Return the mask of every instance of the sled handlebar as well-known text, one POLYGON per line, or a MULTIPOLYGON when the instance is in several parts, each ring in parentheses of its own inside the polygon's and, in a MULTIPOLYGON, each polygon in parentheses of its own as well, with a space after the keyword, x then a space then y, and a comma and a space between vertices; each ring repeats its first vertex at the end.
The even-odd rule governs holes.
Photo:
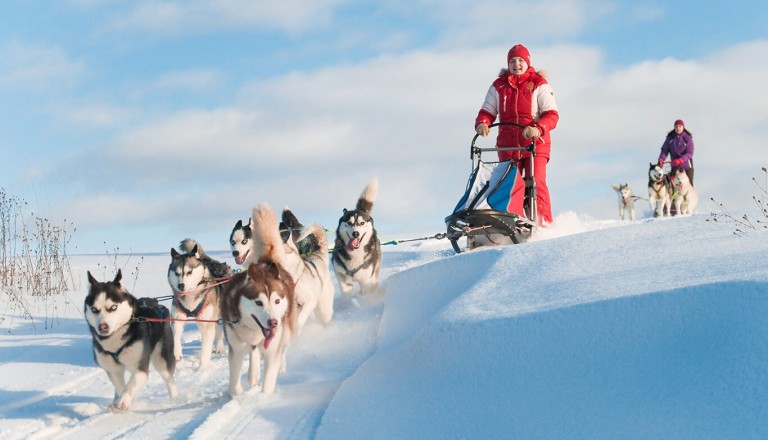
MULTIPOLYGON (((531 153, 531 155, 535 157, 536 149, 535 138, 531 138, 531 144, 526 146, 518 147, 499 147, 497 146, 489 148, 476 147, 476 142, 480 135, 476 133, 472 139, 470 151, 470 158, 474 160, 476 156, 479 158, 482 152, 495 151, 527 151, 531 153)), ((511 122, 498 122, 490 125, 489 128, 500 126, 514 126, 522 129, 526 128, 523 125, 511 122)))

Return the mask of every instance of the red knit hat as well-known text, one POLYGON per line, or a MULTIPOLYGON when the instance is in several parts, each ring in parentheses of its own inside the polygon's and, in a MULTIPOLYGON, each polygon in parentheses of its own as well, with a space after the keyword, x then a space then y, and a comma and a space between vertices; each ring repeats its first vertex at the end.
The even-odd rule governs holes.
POLYGON ((519 57, 524 59, 529 66, 531 65, 530 56, 529 50, 525 46, 521 44, 515 44, 509 51, 507 57, 507 64, 514 57, 519 57))
POLYGON ((679 119, 674 122, 674 123, 675 126, 680 125, 685 126, 684 122, 682 121, 684 120, 679 119))

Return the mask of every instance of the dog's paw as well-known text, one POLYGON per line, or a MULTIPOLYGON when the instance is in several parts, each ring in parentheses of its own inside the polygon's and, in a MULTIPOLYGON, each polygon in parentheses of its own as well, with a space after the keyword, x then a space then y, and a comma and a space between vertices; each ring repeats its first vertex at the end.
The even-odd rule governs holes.
POLYGON ((124 401, 122 398, 121 400, 117 402, 112 404, 108 407, 108 411, 111 413, 122 413, 128 411, 130 407, 131 403, 130 401, 124 401))
POLYGON ((241 394, 242 394, 242 388, 239 386, 234 389, 230 388, 228 392, 230 397, 234 399, 236 397, 241 394))

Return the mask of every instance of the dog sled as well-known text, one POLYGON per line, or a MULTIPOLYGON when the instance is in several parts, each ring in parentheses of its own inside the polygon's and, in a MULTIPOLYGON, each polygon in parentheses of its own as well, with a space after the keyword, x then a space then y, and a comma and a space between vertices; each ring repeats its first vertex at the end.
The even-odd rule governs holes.
MULTIPOLYGON (((472 161, 472 169, 465 192, 454 209, 453 213, 445 218, 447 230, 446 235, 457 253, 461 253, 460 239, 465 238, 467 250, 484 245, 509 244, 518 244, 528 240, 536 226, 538 217, 536 209, 536 188, 532 165, 528 174, 524 179, 523 215, 511 211, 513 191, 522 177, 515 160, 498 161, 498 151, 529 151, 532 158, 536 155, 535 139, 526 147, 480 147, 476 145, 480 134, 476 134, 472 140, 470 148, 470 157, 472 161), (484 161, 482 157, 483 153, 494 153, 495 161, 484 161)), ((489 126, 511 125, 524 128, 518 124, 500 121, 489 126)))

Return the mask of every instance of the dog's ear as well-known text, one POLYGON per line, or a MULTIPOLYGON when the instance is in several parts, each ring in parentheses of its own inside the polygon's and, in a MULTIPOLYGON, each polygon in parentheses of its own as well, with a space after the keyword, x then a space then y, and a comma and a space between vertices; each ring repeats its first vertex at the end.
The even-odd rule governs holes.
POLYGON ((267 269, 268 273, 272 275, 275 278, 279 280, 283 277, 281 277, 282 273, 281 270, 279 266, 276 262, 272 261, 271 261, 267 263, 267 269))
POLYGON ((170 252, 170 256, 171 254, 172 258, 176 258, 180 256, 180 255, 176 250, 175 248, 171 248, 170 252))
POLYGON ((254 281, 258 274, 257 271, 256 263, 250 263, 247 268, 248 278, 254 281))
POLYGON ((243 226, 242 220, 238 220, 234 228, 235 229, 241 229, 243 226))
POLYGON ((98 281, 94 278, 90 272, 89 270, 87 273, 89 283, 92 285, 94 285, 98 283, 98 281))
POLYGON ((122 282, 121 284, 122 278, 122 274, 121 269, 118 269, 117 273, 113 281, 113 284, 117 285, 122 287, 122 282))

